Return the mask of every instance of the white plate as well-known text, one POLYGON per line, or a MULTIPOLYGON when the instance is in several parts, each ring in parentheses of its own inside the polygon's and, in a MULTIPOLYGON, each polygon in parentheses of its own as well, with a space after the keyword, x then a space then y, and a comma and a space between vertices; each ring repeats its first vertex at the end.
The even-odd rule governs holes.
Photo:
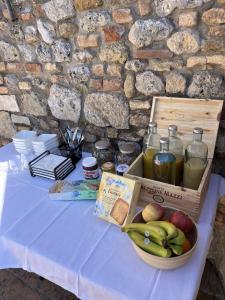
POLYGON ((18 141, 18 142, 22 141, 36 137, 37 133, 38 132, 34 131, 23 130, 17 133, 16 134, 13 138, 13 141, 18 141))

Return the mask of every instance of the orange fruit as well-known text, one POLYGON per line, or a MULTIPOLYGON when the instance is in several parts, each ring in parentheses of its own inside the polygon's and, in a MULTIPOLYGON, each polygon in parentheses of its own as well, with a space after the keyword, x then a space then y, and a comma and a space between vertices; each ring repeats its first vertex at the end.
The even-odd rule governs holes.
POLYGON ((192 248, 191 245, 190 241, 186 238, 185 241, 182 246, 183 250, 183 254, 184 253, 188 251, 192 248))

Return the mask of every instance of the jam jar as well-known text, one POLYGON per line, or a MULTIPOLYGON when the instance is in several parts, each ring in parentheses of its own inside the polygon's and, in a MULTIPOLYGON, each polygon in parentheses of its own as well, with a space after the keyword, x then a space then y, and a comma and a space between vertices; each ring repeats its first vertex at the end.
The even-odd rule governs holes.
POLYGON ((118 165, 121 164, 131 165, 132 163, 136 158, 136 148, 134 144, 130 143, 125 143, 119 146, 119 152, 117 154, 117 163, 118 165))
POLYGON ((97 160, 99 166, 101 167, 103 163, 108 162, 114 162, 114 150, 111 144, 108 140, 101 140, 97 142, 96 141, 93 153, 93 155, 97 160))

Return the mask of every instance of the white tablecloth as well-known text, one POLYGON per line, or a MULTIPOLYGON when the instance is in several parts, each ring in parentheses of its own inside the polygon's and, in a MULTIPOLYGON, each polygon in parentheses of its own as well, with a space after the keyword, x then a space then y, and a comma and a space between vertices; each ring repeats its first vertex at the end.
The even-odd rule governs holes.
MULTIPOLYGON (((143 300, 179 299, 186 300, 195 299, 199 286, 208 250, 212 236, 212 224, 214 220, 218 198, 225 193, 225 180, 217 175, 212 175, 209 188, 198 226, 199 232, 199 240, 197 248, 189 263, 179 269, 168 271, 162 271, 152 268, 143 262, 136 254, 128 237, 115 226, 98 219, 93 214, 94 202, 54 202, 48 199, 47 189, 54 183, 50 180, 36 177, 32 178, 26 170, 16 174, 7 171, 8 160, 15 160, 15 152, 12 145, 8 145, 0 149, 0 268, 11 268, 18 267, 38 274, 63 287, 84 300, 100 299, 115 300, 124 300, 128 299, 143 300)), ((79 163, 77 167, 68 178, 73 180, 82 178, 81 166, 79 163)))

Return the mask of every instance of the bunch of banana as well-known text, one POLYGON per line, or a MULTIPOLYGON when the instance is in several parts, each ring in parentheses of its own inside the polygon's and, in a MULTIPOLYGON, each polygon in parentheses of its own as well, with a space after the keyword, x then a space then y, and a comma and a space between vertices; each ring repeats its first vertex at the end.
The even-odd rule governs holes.
POLYGON ((167 221, 151 221, 147 223, 132 223, 122 227, 122 231, 128 233, 129 237, 133 240, 135 244, 147 252, 161 257, 170 257, 173 253, 176 255, 180 255, 184 252, 182 246, 184 243, 186 238, 184 234, 181 230, 177 228, 171 223, 167 221))

